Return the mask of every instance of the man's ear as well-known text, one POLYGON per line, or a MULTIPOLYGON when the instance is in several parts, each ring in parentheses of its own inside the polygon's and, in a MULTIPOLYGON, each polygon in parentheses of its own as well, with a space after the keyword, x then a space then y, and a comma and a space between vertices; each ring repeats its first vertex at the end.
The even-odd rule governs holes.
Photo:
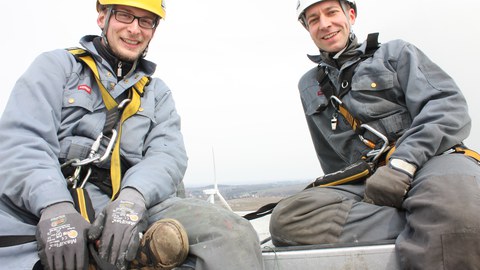
POLYGON ((100 10, 98 14, 97 20, 97 24, 100 28, 101 29, 103 30, 104 26, 105 26, 106 14, 105 10, 100 10))
POLYGON ((354 25, 356 18, 356 13, 354 9, 352 8, 350 8, 349 11, 349 17, 348 15, 350 22, 351 23, 349 24, 354 25))

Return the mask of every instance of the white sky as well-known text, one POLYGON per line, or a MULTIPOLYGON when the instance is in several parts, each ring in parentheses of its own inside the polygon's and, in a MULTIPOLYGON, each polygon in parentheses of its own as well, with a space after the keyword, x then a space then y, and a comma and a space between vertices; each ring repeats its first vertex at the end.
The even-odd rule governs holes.
MULTIPOLYGON (((166 81, 172 90, 182 121, 182 125, 189 161, 185 182, 189 186, 211 184, 214 178, 213 151, 215 156, 216 177, 219 184, 261 183, 285 180, 312 180, 322 174, 311 141, 303 114, 297 88, 298 79, 305 71, 314 66, 305 55, 318 53, 308 34, 295 19, 296 0, 254 0, 240 1, 218 0, 167 0, 167 19, 161 22, 147 57, 158 64, 156 75, 166 81)), ((477 0, 440 1, 428 0, 359 0, 359 16, 353 30, 362 42, 369 32, 380 32, 380 42, 399 38, 409 41, 416 45, 455 79, 467 98, 473 122, 472 134, 466 142, 470 147, 480 150, 480 104, 478 92, 480 33, 480 8, 477 0)), ((2 112, 14 83, 38 54, 44 51, 75 46, 83 35, 100 33, 96 23, 95 0, 26 0, 3 2, 0 23, 3 27, 0 46, 4 61, 1 67, 0 113, 2 112)))

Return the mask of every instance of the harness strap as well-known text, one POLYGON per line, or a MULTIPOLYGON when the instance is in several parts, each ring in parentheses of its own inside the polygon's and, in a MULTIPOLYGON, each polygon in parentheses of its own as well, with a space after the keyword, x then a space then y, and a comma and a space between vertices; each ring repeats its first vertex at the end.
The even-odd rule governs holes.
POLYGON ((84 62, 91 70, 95 76, 95 79, 100 90, 102 97, 103 100, 107 109, 107 110, 111 110, 113 108, 118 106, 117 102, 115 100, 109 93, 101 82, 98 70, 96 64, 93 59, 84 49, 78 48, 76 49, 70 49, 69 52, 73 54, 76 58, 84 62))
POLYGON ((143 90, 145 86, 149 80, 147 77, 144 77, 136 83, 131 91, 132 99, 123 112, 121 118, 118 130, 118 139, 114 147, 112 155, 111 163, 111 167, 112 191, 112 200, 115 198, 120 188, 121 174, 120 144, 122 131, 122 126, 125 121, 129 118, 137 113, 140 107, 141 102, 141 98, 140 94, 143 94, 143 90))
POLYGON ((76 210, 90 223, 95 219, 95 212, 93 206, 93 205, 87 191, 83 188, 75 188, 70 191, 71 194, 74 201, 74 205, 76 210))
POLYGON ((353 116, 342 103, 338 105, 338 110, 341 115, 345 118, 355 132, 357 132, 362 124, 361 121, 353 117, 353 116))
POLYGON ((1 235, 0 238, 0 248, 13 246, 20 245, 36 241, 36 239, 35 235, 1 235))
MULTIPOLYGON (((348 183, 352 184, 361 182, 365 180, 373 173, 373 171, 369 164, 365 160, 361 160, 345 168, 335 172, 319 177, 314 181, 306 186, 303 190, 309 189, 315 187, 324 187, 335 186, 348 183)), ((247 214, 242 217, 246 219, 251 220, 256 219, 272 213, 274 208, 281 200, 279 202, 266 204, 255 211, 247 214)))
POLYGON ((478 162, 480 163, 480 154, 477 152, 473 150, 467 148, 463 146, 455 146, 453 149, 455 153, 458 153, 463 154, 470 157, 474 159, 478 162))
MULTIPOLYGON (((94 212, 93 205, 88 195, 87 191, 82 188, 76 188, 71 190, 71 192, 74 202, 75 209, 90 223, 94 220, 95 215, 94 212)), ((20 245, 36 241, 36 235, 0 235, 0 248, 13 246, 20 245)))
POLYGON ((141 96, 143 96, 144 91, 144 87, 148 84, 149 80, 146 76, 142 77, 130 90, 131 101, 128 104, 119 117, 120 111, 118 107, 118 104, 103 85, 101 82, 98 70, 94 60, 84 49, 71 49, 70 52, 77 58, 86 64, 91 70, 95 76, 95 79, 100 89, 101 95, 107 109, 106 126, 114 125, 118 123, 118 135, 113 150, 111 160, 111 165, 110 169, 112 186, 112 200, 115 198, 120 188, 121 176, 120 147, 120 141, 122 128, 122 124, 130 117, 136 114, 141 105, 141 96), (118 118, 120 118, 120 122, 118 122, 118 118))
MULTIPOLYGON (((379 46, 378 37, 379 33, 372 33, 367 36, 365 53, 361 55, 359 60, 344 70, 339 79, 342 88, 337 96, 335 96, 335 88, 329 77, 325 67, 319 65, 318 70, 318 75, 317 80, 321 88, 327 99, 331 100, 332 104, 341 115, 345 118, 352 128, 355 133, 360 134, 362 122, 353 116, 341 101, 342 97, 351 90, 351 83, 354 71, 359 64, 364 60, 370 57, 375 53, 379 46)), ((375 143, 369 143, 367 146, 371 148, 375 147, 375 143)))

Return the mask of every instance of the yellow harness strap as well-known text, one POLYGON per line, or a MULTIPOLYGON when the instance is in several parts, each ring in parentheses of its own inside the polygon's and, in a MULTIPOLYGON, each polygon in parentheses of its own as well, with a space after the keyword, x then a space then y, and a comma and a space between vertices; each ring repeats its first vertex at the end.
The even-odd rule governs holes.
MULTIPOLYGON (((338 107, 338 111, 347 121, 350 125, 352 127, 353 131, 357 133, 357 130, 361 127, 362 123, 351 114, 346 108, 346 107, 339 103, 338 107)), ((372 149, 376 147, 375 143, 366 139, 363 139, 362 142, 368 147, 372 149)))
POLYGON ((88 209, 89 209, 86 202, 86 199, 84 191, 82 188, 77 188, 73 191, 76 193, 78 199, 77 203, 78 203, 79 212, 90 224, 91 222, 90 218, 89 220, 88 209))
POLYGON ((350 113, 344 106, 340 104, 338 107, 338 110, 343 117, 344 115, 344 117, 351 126, 354 131, 356 132, 357 130, 361 125, 360 121, 353 117, 350 113))
POLYGON ((454 149, 456 153, 461 153, 474 159, 478 162, 480 162, 480 154, 473 150, 468 149, 464 147, 458 146, 454 148, 454 149))
POLYGON ((347 177, 345 177, 336 181, 320 185, 318 186, 322 187, 335 186, 352 182, 353 181, 361 179, 370 175, 371 174, 371 170, 367 169, 364 169, 364 170, 360 172, 353 175, 351 175, 347 177))
POLYGON ((143 93, 144 86, 148 83, 148 77, 144 77, 134 85, 135 90, 131 89, 132 99, 124 110, 121 116, 120 124, 118 130, 117 141, 114 147, 111 160, 111 166, 110 170, 112 186, 112 200, 115 198, 120 188, 121 177, 120 162, 120 143, 122 131, 122 126, 125 121, 130 117, 136 114, 140 107, 140 94, 143 93))
MULTIPOLYGON (((115 198, 120 188, 121 177, 120 152, 120 142, 122 127, 123 123, 130 117, 136 114, 140 108, 141 100, 140 95, 143 94, 145 85, 149 82, 148 77, 144 76, 130 89, 131 100, 123 111, 120 119, 120 123, 118 129, 117 140, 113 149, 111 160, 111 165, 110 169, 112 189, 112 200, 115 198)), ((91 70, 95 76, 96 82, 100 89, 101 94, 107 110, 111 110, 119 105, 103 85, 101 82, 98 70, 95 62, 91 56, 82 49, 72 49, 68 51, 84 62, 91 70)))
POLYGON ((114 98, 112 97, 106 89, 101 82, 96 64, 93 59, 90 55, 86 54, 86 51, 82 49, 73 49, 68 51, 79 58, 78 59, 82 60, 91 70, 94 73, 97 84, 99 86, 102 97, 103 100, 108 111, 109 110, 118 106, 118 105, 114 98))

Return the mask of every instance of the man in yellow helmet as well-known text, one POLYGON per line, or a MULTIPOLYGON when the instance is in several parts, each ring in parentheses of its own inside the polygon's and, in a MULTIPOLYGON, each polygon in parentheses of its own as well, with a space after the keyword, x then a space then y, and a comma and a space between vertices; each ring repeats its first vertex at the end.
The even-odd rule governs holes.
POLYGON ((250 223, 237 215, 218 206, 202 201, 178 197, 187 164, 187 159, 180 127, 180 118, 176 111, 171 91, 160 78, 152 78, 156 65, 144 58, 161 19, 165 17, 165 5, 163 0, 97 0, 98 25, 102 30, 101 36, 84 36, 80 42, 84 49, 56 50, 41 54, 21 77, 13 90, 0 122, 0 169, 3 173, 0 183, 0 260, 4 269, 86 269, 90 264, 100 269, 263 269, 258 237, 250 223))

